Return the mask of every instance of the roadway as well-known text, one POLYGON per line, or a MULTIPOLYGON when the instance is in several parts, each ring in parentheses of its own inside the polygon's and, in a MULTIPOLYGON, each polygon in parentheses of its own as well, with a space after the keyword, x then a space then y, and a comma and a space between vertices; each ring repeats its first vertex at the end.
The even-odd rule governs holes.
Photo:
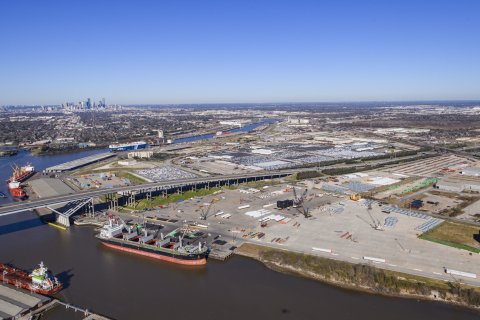
POLYGON ((69 194, 11 203, 0 206, 0 216, 24 211, 58 204, 66 203, 72 201, 91 198, 113 193, 154 188, 159 187, 175 187, 229 180, 244 180, 256 178, 274 178, 280 176, 284 177, 298 172, 300 170, 285 170, 281 171, 277 171, 256 173, 244 174, 225 175, 213 177, 199 177, 187 179, 172 180, 129 185, 111 188, 105 188, 85 191, 73 192, 69 194))

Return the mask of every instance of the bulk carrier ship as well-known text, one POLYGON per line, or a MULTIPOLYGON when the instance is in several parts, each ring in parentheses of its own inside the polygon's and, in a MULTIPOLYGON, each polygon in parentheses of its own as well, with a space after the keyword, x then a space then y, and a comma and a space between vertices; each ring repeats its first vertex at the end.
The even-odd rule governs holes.
POLYGON ((26 180, 34 174, 35 170, 31 163, 27 163, 27 166, 20 168, 15 163, 15 167, 12 166, 14 172, 12 176, 7 181, 8 188, 13 198, 17 200, 23 200, 26 198, 26 194, 20 185, 20 183, 26 180))
POLYGON ((164 238, 163 234, 159 239, 155 239, 153 234, 148 234, 147 229, 143 226, 143 236, 141 231, 132 231, 133 227, 127 227, 123 220, 109 216, 109 222, 103 226, 99 234, 95 235, 98 240, 108 247, 128 252, 185 265, 201 265, 206 264, 207 247, 202 247, 201 243, 197 246, 188 245, 184 246, 182 242, 183 236, 176 242, 168 236, 164 238))
POLYGON ((23 167, 19 168, 15 163, 15 167, 12 166, 12 167, 14 171, 13 176, 8 179, 7 182, 9 183, 13 181, 22 182, 26 180, 35 174, 35 170, 33 166, 31 166, 31 163, 27 163, 27 165, 23 167))
POLYGON ((10 267, 0 263, 0 280, 23 288, 29 290, 42 294, 52 295, 60 291, 63 286, 56 278, 52 276, 51 272, 42 263, 41 261, 40 268, 34 270, 29 274, 24 271, 10 267))

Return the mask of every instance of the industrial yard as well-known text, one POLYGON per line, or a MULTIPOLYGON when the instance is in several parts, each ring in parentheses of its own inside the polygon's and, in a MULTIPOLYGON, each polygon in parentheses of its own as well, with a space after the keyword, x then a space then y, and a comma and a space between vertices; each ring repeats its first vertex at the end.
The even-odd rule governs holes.
MULTIPOLYGON (((353 201, 348 198, 326 194, 316 189, 307 189, 304 205, 308 208, 311 218, 305 218, 296 208, 277 209, 276 201, 293 198, 293 189, 285 184, 270 187, 267 191, 245 193, 238 190, 223 189, 221 194, 205 196, 201 199, 186 200, 180 203, 149 211, 120 215, 125 219, 141 222, 143 217, 154 225, 162 225, 165 234, 187 223, 196 222, 203 226, 196 229, 204 235, 201 241, 206 241, 207 245, 213 247, 212 256, 228 256, 233 248, 247 242, 329 257, 348 261, 363 260, 364 256, 384 259, 387 263, 379 266, 404 271, 428 273, 433 277, 442 276, 444 267, 476 273, 480 272, 475 263, 467 263, 477 258, 457 249, 419 239, 420 234, 444 221, 424 214, 408 215, 408 210, 395 212, 392 208, 374 201, 353 201), (200 220, 202 211, 206 212, 211 205, 206 221, 200 220), (327 254, 311 248, 321 248, 333 251, 327 254), (178 220, 173 223, 164 223, 165 219, 178 220), (260 238, 256 236, 252 234, 263 234, 260 238), (376 228, 385 225, 382 229, 376 228)), ((303 193, 304 189, 299 187, 298 194, 303 193)))

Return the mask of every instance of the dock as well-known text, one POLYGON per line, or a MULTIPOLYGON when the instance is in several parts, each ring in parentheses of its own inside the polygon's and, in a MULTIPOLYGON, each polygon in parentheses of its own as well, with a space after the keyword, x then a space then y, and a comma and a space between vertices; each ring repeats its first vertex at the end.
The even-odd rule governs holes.
POLYGON ((237 247, 234 246, 226 250, 223 250, 219 248, 212 248, 208 256, 209 259, 224 261, 231 257, 235 252, 237 248, 237 247))

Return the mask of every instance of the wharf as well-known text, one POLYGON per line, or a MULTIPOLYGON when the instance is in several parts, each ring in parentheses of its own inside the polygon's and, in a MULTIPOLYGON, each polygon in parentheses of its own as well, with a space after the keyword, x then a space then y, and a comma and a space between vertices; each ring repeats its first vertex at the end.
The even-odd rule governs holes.
POLYGON ((223 250, 212 248, 208 256, 209 259, 224 261, 231 257, 235 252, 237 247, 233 247, 229 249, 225 251, 226 250, 223 250))

